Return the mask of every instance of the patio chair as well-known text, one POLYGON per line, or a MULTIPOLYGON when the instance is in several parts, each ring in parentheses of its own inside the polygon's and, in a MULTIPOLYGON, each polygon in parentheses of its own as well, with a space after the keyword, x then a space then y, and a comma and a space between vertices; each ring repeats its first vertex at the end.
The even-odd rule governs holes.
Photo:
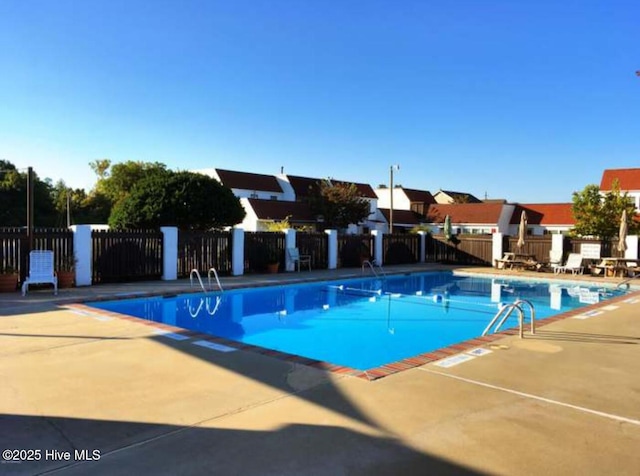
POLYGON ((582 262, 583 258, 581 254, 577 253, 571 253, 568 257, 565 264, 563 265, 556 266, 554 270, 555 274, 561 273, 565 273, 569 271, 573 274, 583 274, 584 266, 583 268, 582 262))
POLYGON ((57 295, 57 277, 54 271, 54 255, 53 251, 47 250, 32 250, 29 255, 29 273, 22 285, 22 295, 25 296, 30 284, 53 284, 54 288, 54 294, 57 295))
POLYGON ((562 257, 563 253, 562 250, 557 250, 552 249, 549 253, 549 261, 548 265, 551 269, 555 271, 556 268, 562 265, 562 257))
POLYGON ((294 263, 294 270, 297 264, 297 271, 300 272, 300 268, 302 264, 307 264, 311 272, 311 255, 300 255, 299 248, 288 248, 288 252, 290 260, 294 263))

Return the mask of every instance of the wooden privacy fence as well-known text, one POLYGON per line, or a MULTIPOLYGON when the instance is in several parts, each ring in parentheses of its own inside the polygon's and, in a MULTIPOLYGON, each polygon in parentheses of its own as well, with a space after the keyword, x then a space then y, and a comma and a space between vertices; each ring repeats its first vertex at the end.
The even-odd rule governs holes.
POLYGON ((371 260, 375 255, 375 241, 373 235, 355 234, 350 235, 338 235, 338 267, 358 267, 362 265, 363 260, 371 260))
POLYGON ((503 252, 511 252, 523 254, 533 255, 538 262, 548 262, 550 258, 550 252, 552 245, 552 240, 551 235, 534 236, 530 235, 526 236, 524 246, 520 248, 517 247, 518 237, 516 236, 506 236, 503 245, 503 252))
POLYGON ((428 262, 436 262, 452 264, 471 265, 491 265, 492 259, 492 235, 455 235, 451 241, 447 241, 444 237, 440 235, 436 236, 426 235, 425 254, 425 260, 428 262))
POLYGON ((92 283, 121 282, 160 279, 162 275, 163 235, 160 231, 150 230, 92 230, 92 283))
POLYGON ((279 264, 279 270, 283 270, 285 265, 285 237, 284 233, 278 232, 245 232, 244 237, 244 271, 264 271, 269 263, 277 261, 279 264))
MULTIPOLYGON (((26 228, 0 228, 0 270, 11 269, 19 273, 21 282, 25 278, 28 271, 28 241, 26 228)), ((73 232, 65 228, 35 228, 33 238, 33 250, 50 250, 54 252, 54 269, 61 270, 68 266, 68 262, 73 260, 74 255, 73 240, 73 232)))
POLYGON ((420 235, 404 233, 401 234, 398 233, 394 234, 383 234, 383 263, 389 265, 398 264, 417 263, 420 259, 420 235))
POLYGON ((296 245, 301 255, 306 255, 311 256, 311 265, 313 269, 326 269, 328 266, 328 236, 326 233, 298 232, 296 234, 296 245))
POLYGON ((227 275, 231 274, 232 264, 232 236, 230 232, 212 231, 179 231, 178 236, 178 277, 189 277, 191 270, 195 269, 206 274, 209 269, 215 268, 218 274, 227 275))

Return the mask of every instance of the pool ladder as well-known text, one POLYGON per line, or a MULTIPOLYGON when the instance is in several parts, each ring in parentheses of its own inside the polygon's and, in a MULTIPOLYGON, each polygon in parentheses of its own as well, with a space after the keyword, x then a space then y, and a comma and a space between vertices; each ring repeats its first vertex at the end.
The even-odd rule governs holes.
MULTIPOLYGON (((196 277, 199 284, 203 292, 206 293, 207 291, 203 283, 202 279, 198 270, 193 268, 190 274, 190 283, 193 288, 194 281, 194 276, 196 277)), ((212 274, 214 278, 221 293, 223 291, 217 272, 215 268, 210 268, 207 275, 208 279, 208 285, 210 289, 212 286, 211 282, 212 274)))
POLYGON ((481 335, 483 336, 487 335, 492 327, 501 316, 502 318, 495 327, 493 331, 494 333, 498 331, 514 310, 517 310, 519 314, 519 334, 520 338, 524 338, 524 311, 522 306, 526 304, 530 310, 531 324, 531 334, 535 334, 535 310, 533 304, 527 300, 519 300, 501 307, 481 335))
POLYGON ((630 287, 630 282, 635 279, 640 278, 640 273, 638 273, 633 276, 629 277, 626 279, 617 284, 616 288, 620 288, 622 285, 626 285, 628 290, 630 287))
POLYGON ((376 272, 375 267, 377 267, 384 278, 386 278, 386 274, 383 269, 382 266, 377 264, 375 260, 372 261, 366 260, 362 262, 362 273, 364 273, 366 265, 367 266, 368 265, 374 275, 374 276, 379 277, 380 275, 376 272))

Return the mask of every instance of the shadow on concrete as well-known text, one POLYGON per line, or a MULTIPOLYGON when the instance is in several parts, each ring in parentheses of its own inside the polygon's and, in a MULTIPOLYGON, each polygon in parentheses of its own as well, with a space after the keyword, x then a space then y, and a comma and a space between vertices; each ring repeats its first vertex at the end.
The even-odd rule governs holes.
POLYGON ((617 344, 636 345, 640 343, 640 337, 603 334, 584 333, 561 331, 553 331, 541 329, 536 329, 536 334, 532 335, 526 333, 525 338, 528 340, 555 340, 560 341, 607 344, 617 344))
POLYGON ((104 421, 43 416, 1 415, 0 420, 0 441, 2 448, 28 449, 41 449, 41 460, 12 463, 1 461, 0 472, 4 475, 48 474, 81 475, 143 474, 164 475, 212 474, 309 475, 400 475, 405 474, 472 475, 482 474, 443 459, 420 452, 393 438, 371 436, 340 427, 292 424, 265 431, 177 426, 123 421, 104 421), (59 455, 70 452, 70 461, 53 460, 52 449, 59 455), (79 461, 75 450, 84 451, 83 457, 91 457, 94 461, 79 461))
POLYGON ((153 336, 148 339, 178 351, 238 374, 245 378, 249 378, 291 395, 369 425, 374 428, 384 430, 377 422, 364 413, 347 397, 335 385, 329 372, 304 365, 249 351, 240 351, 226 353, 222 353, 194 345, 189 341, 176 341, 160 336, 153 336))

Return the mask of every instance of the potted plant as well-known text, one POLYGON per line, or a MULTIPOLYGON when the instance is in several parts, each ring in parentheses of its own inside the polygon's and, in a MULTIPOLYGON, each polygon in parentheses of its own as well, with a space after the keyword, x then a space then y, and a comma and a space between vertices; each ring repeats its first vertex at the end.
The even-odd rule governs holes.
POLYGON ((266 265, 268 273, 278 273, 280 262, 280 257, 278 252, 274 247, 268 250, 266 257, 266 265))
POLYGON ((75 279, 75 269, 76 261, 73 255, 66 255, 62 260, 59 268, 56 273, 58 280, 58 288, 68 288, 73 287, 75 279))
POLYGON ((18 282, 18 273, 16 269, 10 266, 3 266, 0 270, 0 292, 14 292, 17 290, 18 282))

